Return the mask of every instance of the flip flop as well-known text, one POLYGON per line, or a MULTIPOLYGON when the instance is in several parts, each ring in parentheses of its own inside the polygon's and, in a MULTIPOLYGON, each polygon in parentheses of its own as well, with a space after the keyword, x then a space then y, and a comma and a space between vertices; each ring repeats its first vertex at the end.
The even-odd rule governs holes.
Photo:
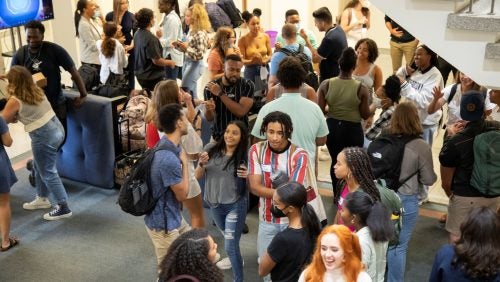
POLYGON ((5 247, 1 247, 0 250, 2 252, 8 251, 10 249, 18 245, 19 241, 18 239, 13 237, 9 237, 9 244, 10 242, 9 246, 5 247))

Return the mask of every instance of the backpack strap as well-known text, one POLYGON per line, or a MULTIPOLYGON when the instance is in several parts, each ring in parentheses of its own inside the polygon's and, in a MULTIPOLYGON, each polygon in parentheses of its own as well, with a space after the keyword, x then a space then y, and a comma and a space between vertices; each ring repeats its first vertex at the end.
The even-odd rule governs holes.
POLYGON ((459 83, 457 83, 453 85, 450 91, 450 94, 448 98, 447 103, 448 105, 451 102, 454 97, 456 93, 457 89, 459 83))
POLYGON ((281 48, 277 51, 280 52, 286 55, 287 56, 293 56, 299 53, 290 50, 286 48, 281 48))
MULTIPOLYGON (((405 178, 401 181, 398 180, 398 182, 402 185, 405 183, 419 172, 419 169, 417 169, 417 170, 407 177, 405 178)), ((406 149, 406 145, 410 142, 421 137, 412 136, 408 136, 410 137, 401 137, 404 139, 405 147, 406 149)), ((402 163, 404 160, 404 150, 403 153, 403 157, 400 165, 402 165, 402 163)))

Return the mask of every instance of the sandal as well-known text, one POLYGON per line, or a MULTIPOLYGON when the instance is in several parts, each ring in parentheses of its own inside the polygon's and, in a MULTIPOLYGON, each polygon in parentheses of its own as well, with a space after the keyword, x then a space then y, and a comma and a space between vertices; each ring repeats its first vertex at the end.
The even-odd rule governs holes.
POLYGON ((5 247, 0 247, 0 251, 3 252, 7 251, 12 248, 16 246, 17 244, 18 246, 19 240, 19 239, 13 237, 9 237, 9 244, 10 242, 9 246, 5 247))

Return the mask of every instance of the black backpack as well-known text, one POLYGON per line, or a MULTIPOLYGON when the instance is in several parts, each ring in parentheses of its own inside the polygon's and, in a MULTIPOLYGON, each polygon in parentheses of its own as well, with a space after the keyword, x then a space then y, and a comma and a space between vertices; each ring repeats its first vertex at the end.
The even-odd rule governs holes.
POLYGON ((405 146, 409 142, 420 137, 412 136, 383 135, 372 141, 368 147, 367 151, 371 164, 375 179, 384 179, 386 183, 387 187, 397 192, 399 187, 418 172, 418 170, 405 179, 400 182, 399 180, 401 171, 401 166, 403 159, 405 146))
POLYGON ((224 11, 230 19, 232 24, 233 28, 236 28, 240 26, 244 22, 242 18, 240 10, 236 8, 236 7, 233 0, 217 0, 216 4, 224 10, 224 11))
POLYGON ((228 15, 226 13, 220 6, 215 3, 205 3, 205 8, 209 17, 210 22, 212 26, 214 32, 216 32, 217 31, 219 27, 221 27, 225 26, 230 27, 232 26, 232 22, 228 15))
POLYGON ((128 176, 126 176, 123 184, 120 190, 118 198, 118 203, 123 211, 124 211, 135 216, 141 216, 150 213, 155 207, 158 200, 163 196, 165 192, 158 198, 154 198, 151 180, 151 166, 156 152, 160 150, 168 150, 173 152, 172 145, 166 144, 161 146, 158 145, 153 148, 146 150, 133 165, 128 176))
MULTIPOLYGON (((78 72, 81 77, 87 91, 91 91, 96 90, 99 85, 100 85, 100 81, 99 74, 97 69, 91 66, 86 64, 82 64, 78 70, 78 72)), ((77 88, 75 83, 74 82, 73 87, 73 88, 77 88)))
POLYGON ((288 56, 292 56, 296 58, 300 61, 302 66, 306 72, 306 78, 305 82, 315 90, 317 90, 319 86, 319 80, 317 75, 314 71, 313 66, 311 60, 303 51, 304 51, 304 46, 299 44, 299 48, 297 52, 294 52, 284 48, 279 49, 279 52, 281 52, 288 56))

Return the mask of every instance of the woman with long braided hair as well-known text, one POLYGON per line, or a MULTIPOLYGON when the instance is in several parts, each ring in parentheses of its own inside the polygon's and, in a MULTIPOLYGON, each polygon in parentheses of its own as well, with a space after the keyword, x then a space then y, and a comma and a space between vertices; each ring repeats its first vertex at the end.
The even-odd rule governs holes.
MULTIPOLYGON (((375 184, 370 161, 366 152, 363 148, 357 147, 346 147, 337 156, 337 161, 334 167, 334 172, 336 176, 340 180, 334 188, 334 203, 338 205, 337 215, 335 218, 335 224, 343 224, 341 217, 339 216, 342 209, 342 204, 347 194, 356 191, 360 189, 367 193, 373 201, 380 201, 380 194, 378 189, 375 184)), ((356 229, 353 226, 349 226, 352 232, 356 229)))

